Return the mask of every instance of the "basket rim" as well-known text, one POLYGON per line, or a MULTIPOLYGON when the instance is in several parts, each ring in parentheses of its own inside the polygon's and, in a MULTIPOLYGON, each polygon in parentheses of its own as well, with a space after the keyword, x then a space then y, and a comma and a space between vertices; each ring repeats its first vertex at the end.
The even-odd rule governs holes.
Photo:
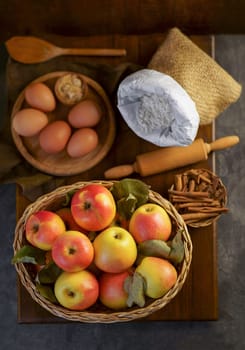
MULTIPOLYGON (((38 291, 24 263, 19 263, 15 264, 15 268, 22 284, 36 302, 52 314, 59 317, 72 321, 91 323, 105 323, 126 322, 145 317, 162 308, 170 302, 178 293, 181 289, 189 272, 192 259, 192 252, 193 248, 191 238, 187 226, 181 216, 169 201, 153 190, 149 189, 149 198, 151 202, 154 202, 163 206, 168 213, 181 229, 184 245, 184 259, 181 266, 176 283, 163 297, 156 299, 150 299, 149 304, 142 308, 134 307, 123 310, 106 312, 99 312, 87 310, 77 311, 67 309, 60 305, 55 305, 42 296, 38 291)), ((24 236, 24 229, 26 221, 30 214, 46 206, 56 199, 61 198, 70 191, 79 189, 87 184, 98 183, 108 187, 112 186, 116 181, 92 180, 94 181, 79 181, 69 185, 61 186, 52 191, 37 198, 36 201, 28 205, 19 219, 16 225, 13 246, 14 253, 21 247, 24 236)))

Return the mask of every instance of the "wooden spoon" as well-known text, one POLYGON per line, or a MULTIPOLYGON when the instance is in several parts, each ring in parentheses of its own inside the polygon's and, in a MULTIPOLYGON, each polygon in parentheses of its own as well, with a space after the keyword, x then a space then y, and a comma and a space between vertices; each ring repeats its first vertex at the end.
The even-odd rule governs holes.
POLYGON ((63 55, 71 55, 94 56, 126 56, 126 49, 118 49, 96 48, 62 48, 54 45, 44 40, 35 37, 29 36, 16 36, 6 41, 6 45, 9 55, 18 62, 31 64, 36 63, 44 62, 58 56, 63 55))

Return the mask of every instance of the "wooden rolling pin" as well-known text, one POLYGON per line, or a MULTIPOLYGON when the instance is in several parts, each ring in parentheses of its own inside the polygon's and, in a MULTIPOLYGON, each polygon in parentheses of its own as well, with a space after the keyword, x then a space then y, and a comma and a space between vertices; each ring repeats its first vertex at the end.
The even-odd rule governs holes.
POLYGON ((136 160, 133 164, 117 166, 109 169, 104 173, 105 179, 115 179, 125 177, 135 172, 139 173, 142 176, 147 176, 174 169, 191 164, 193 164, 207 159, 210 152, 227 148, 233 146, 239 142, 239 136, 228 136, 216 140, 209 144, 204 142, 204 140, 200 138, 196 139, 191 145, 187 146, 166 147, 142 154, 136 156, 136 160))

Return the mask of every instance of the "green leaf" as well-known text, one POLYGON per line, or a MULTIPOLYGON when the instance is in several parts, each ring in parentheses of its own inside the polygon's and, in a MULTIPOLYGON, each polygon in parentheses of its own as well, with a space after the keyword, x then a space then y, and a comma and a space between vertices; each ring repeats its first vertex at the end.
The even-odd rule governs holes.
POLYGON ((71 199, 76 191, 77 190, 72 190, 68 192, 65 194, 64 202, 63 200, 62 206, 66 207, 70 205, 71 199))
POLYGON ((171 248, 165 241, 154 239, 150 240, 147 240, 142 242, 138 244, 138 253, 139 255, 148 256, 152 256, 162 258, 168 258, 170 254, 171 250, 171 248))
POLYGON ((131 307, 135 304, 139 306, 140 307, 144 307, 145 303, 145 281, 143 277, 138 272, 134 272, 133 276, 128 276, 125 281, 124 284, 125 291, 128 293, 127 306, 131 307))
POLYGON ((115 199, 120 199, 124 197, 126 197, 130 194, 131 194, 136 197, 139 204, 140 205, 141 205, 147 202, 149 194, 149 187, 144 182, 140 181, 142 180, 126 178, 114 183, 111 189, 111 191, 115 199))
POLYGON ((32 246, 30 245, 24 245, 23 247, 19 249, 11 260, 12 264, 19 263, 27 263, 38 264, 42 265, 45 264, 45 259, 46 251, 40 249, 32 246))
POLYGON ((50 284, 55 283, 56 280, 62 271, 52 260, 50 263, 40 270, 37 276, 38 281, 42 284, 50 284))
POLYGON ((37 282, 36 287, 40 294, 51 302, 57 304, 58 304, 58 302, 56 298, 52 287, 51 286, 43 285, 37 282))
POLYGON ((182 262, 184 258, 184 244, 182 238, 182 234, 181 230, 178 230, 175 236, 172 241, 168 242, 169 245, 171 249, 169 256, 169 258, 174 264, 178 264, 182 262))
POLYGON ((126 178, 114 183, 111 189, 114 198, 117 204, 117 208, 120 215, 127 219, 129 219, 134 211, 140 206, 148 202, 149 196, 149 187, 143 182, 137 179, 130 179, 126 178))
POLYGON ((131 194, 128 195, 128 196, 121 199, 117 201, 117 209, 119 213, 123 217, 127 219, 129 219, 135 210, 137 205, 137 198, 135 197, 131 194))
POLYGON ((141 261, 143 256, 152 256, 167 259, 171 262, 176 265, 182 262, 184 255, 184 243, 183 243, 181 230, 178 230, 172 241, 167 242, 160 240, 147 240, 138 244, 138 248, 137 265, 141 261))

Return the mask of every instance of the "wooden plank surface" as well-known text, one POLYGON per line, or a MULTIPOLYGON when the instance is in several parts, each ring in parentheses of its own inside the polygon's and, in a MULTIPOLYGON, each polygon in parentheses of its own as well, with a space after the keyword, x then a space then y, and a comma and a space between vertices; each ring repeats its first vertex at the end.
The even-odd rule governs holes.
MULTIPOLYGON (((179 294, 163 309, 143 319, 148 321, 159 320, 216 320, 218 316, 218 305, 216 246, 216 225, 211 225, 205 228, 190 229, 193 245, 193 258, 191 268, 185 284, 179 294)), ((145 66, 158 46, 164 38, 164 34, 155 34, 153 35, 136 35, 126 36, 122 35, 83 37, 66 38, 52 35, 46 37, 65 47, 69 41, 70 47, 79 44, 85 47, 97 46, 106 47, 124 47, 127 51, 127 56, 120 58, 91 58, 89 62, 97 62, 115 65, 125 62, 131 62, 145 66)), ((102 179, 104 170, 113 165, 132 162, 137 154, 150 150, 153 146, 143 141, 130 131, 121 118, 117 121, 117 136, 112 149, 104 160, 92 169, 81 174, 66 179, 68 184, 79 180, 102 179), (130 147, 130 152, 124 152, 130 147)), ((18 281, 18 322, 23 323, 40 323, 67 322, 52 315, 33 301, 27 292, 18 281)), ((173 175, 188 168, 172 171, 142 178, 154 190, 167 197, 167 191, 173 181, 173 175)), ((211 36, 191 36, 192 40, 210 55, 214 55, 214 42, 211 36)), ((17 187, 16 200, 17 205, 16 210, 18 220, 29 201, 21 195, 20 187, 17 187)), ((198 135, 202 137, 209 143, 214 138, 214 125, 201 126, 198 135)), ((208 161, 199 162, 195 167, 205 167, 214 170, 214 155, 210 154, 208 161)), ((81 61, 86 61, 86 58, 81 58, 81 61)))
POLYGON ((0 1, 0 21, 1 25, 0 40, 4 41, 8 38, 14 35, 33 35, 42 36, 43 33, 69 36, 80 35, 85 36, 89 35, 118 33, 121 34, 144 34, 158 32, 162 32, 171 27, 176 26, 188 34, 211 34, 234 33, 245 33, 245 27, 244 15, 245 11, 245 4, 244 0, 229 1, 227 0, 157 0, 111 0, 103 1, 99 0, 87 1, 69 1, 65 0, 55 1, 40 1, 26 0, 21 2, 17 0, 0 1))

